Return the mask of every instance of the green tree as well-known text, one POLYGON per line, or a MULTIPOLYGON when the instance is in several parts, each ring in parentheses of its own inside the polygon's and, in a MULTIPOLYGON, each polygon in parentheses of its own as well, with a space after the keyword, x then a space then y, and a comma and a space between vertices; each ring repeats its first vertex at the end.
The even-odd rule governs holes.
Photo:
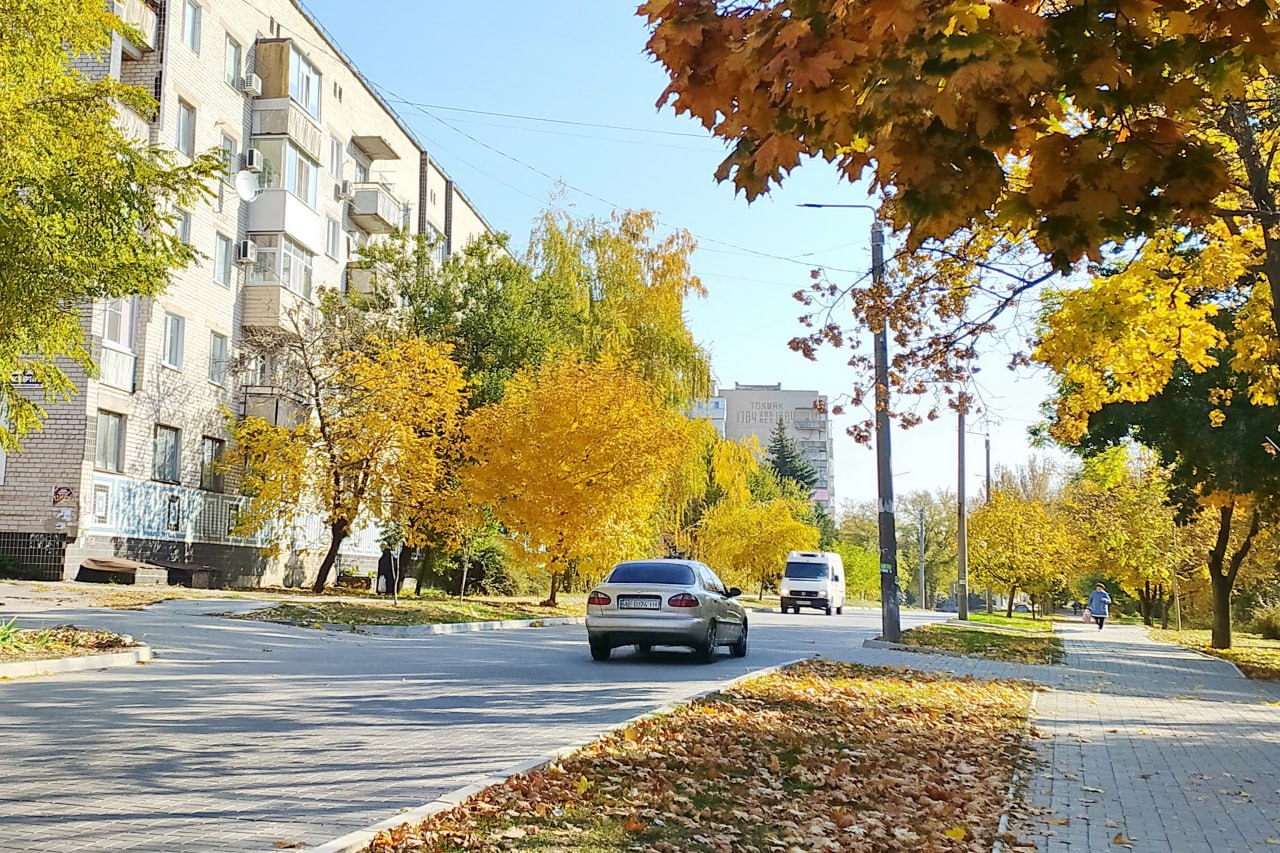
POLYGON ((144 90, 107 77, 105 64, 100 75, 88 75, 71 67, 73 56, 103 56, 122 24, 101 0, 28 0, 0 5, 0 245, 0 413, 0 449, 17 450, 20 438, 42 424, 46 405, 76 392, 64 368, 67 362, 92 373, 93 365, 83 326, 83 312, 89 301, 135 295, 155 295, 166 287, 171 272, 192 262, 198 254, 172 234, 173 205, 193 205, 207 193, 203 183, 218 171, 218 161, 207 155, 181 166, 172 155, 128 139, 116 126, 119 105, 150 116, 156 104, 144 90), (14 379, 25 375, 41 389, 35 398, 25 393, 14 379))
POLYGON ((899 574, 905 588, 913 590, 920 605, 929 609, 939 596, 949 589, 957 574, 956 550, 957 520, 956 499, 954 493, 941 490, 935 493, 919 491, 908 494, 898 501, 896 512, 899 566, 899 574), (924 537, 925 589, 920 591, 920 522, 922 509, 924 516, 924 537))
POLYGON ((973 587, 988 586, 1008 593, 1007 616, 1012 616, 1013 598, 1018 590, 1029 592, 1044 605, 1065 589, 1074 548, 1068 523, 1055 506, 1039 499, 1000 489, 994 489, 991 502, 970 513, 968 528, 970 583, 973 587))
POLYGON ((766 455, 767 463, 781 479, 792 481, 799 484, 809 491, 815 487, 819 478, 816 470, 803 453, 796 440, 790 434, 780 418, 772 429, 766 455))

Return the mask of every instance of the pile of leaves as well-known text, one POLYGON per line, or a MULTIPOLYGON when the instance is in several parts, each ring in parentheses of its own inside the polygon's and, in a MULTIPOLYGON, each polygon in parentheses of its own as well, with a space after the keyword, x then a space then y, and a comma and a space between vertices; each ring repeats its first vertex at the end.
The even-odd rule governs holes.
POLYGON ((542 606, 531 600, 466 600, 427 598, 418 599, 408 598, 397 603, 387 600, 371 600, 367 602, 320 601, 303 603, 284 603, 232 618, 239 618, 303 624, 330 623, 349 625, 419 625, 476 621, 521 620, 584 615, 585 607, 580 601, 565 602, 563 606, 542 606))
POLYGON ((133 645, 132 638, 106 631, 76 628, 73 624, 39 629, 17 629, 15 619, 5 623, 0 623, 0 661, 4 662, 55 658, 95 654, 114 651, 133 645))
POLYGON ((1008 662, 1028 664, 1058 664, 1065 661, 1065 652, 1062 642, 1057 636, 1015 633, 995 628, 942 625, 926 625, 903 632, 901 643, 924 650, 937 649, 1008 662))
POLYGON ((648 851, 985 851, 991 849, 1020 745, 1030 686, 814 660, 756 679, 668 714, 639 721, 540 771, 519 775, 423 822, 382 832, 371 842, 367 853, 434 853, 475 850, 648 851))

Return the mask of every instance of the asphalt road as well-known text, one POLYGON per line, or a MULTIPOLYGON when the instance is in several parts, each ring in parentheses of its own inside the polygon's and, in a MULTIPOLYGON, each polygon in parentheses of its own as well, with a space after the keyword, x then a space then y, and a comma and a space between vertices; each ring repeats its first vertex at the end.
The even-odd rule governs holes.
MULTIPOLYGON (((129 633, 153 646, 158 660, 150 665, 0 683, 0 763, 7 777, 0 789, 0 851, 265 851, 279 840, 317 844, 594 734, 639 713, 683 699, 746 672, 808 656, 848 657, 879 630, 879 612, 851 610, 844 615, 753 613, 749 656, 700 665, 684 652, 657 653, 647 658, 621 648, 608 663, 592 662, 581 626, 396 639, 312 630, 221 618, 209 614, 245 604, 202 600, 167 602, 144 611, 66 610, 43 612, 6 608, 24 627, 68 622, 129 633)), ((925 618, 907 613, 907 626, 925 618)))

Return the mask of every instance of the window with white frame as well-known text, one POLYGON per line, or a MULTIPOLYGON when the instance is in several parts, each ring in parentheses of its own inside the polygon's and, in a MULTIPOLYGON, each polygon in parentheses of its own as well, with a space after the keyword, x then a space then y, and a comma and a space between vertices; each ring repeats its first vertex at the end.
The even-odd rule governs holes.
POLYGON ((223 163, 223 178, 229 183, 237 171, 238 144, 237 140, 223 132, 220 143, 220 152, 223 163))
POLYGON ((369 165, 360 159, 354 159, 355 182, 362 183, 368 182, 369 178, 369 165))
POLYGON ((123 469, 124 415, 103 410, 97 410, 97 424, 95 468, 119 474, 123 469))
POLYGON ((338 259, 340 251, 340 241, 341 231, 339 223, 335 220, 331 218, 327 222, 327 229, 326 252, 328 256, 334 259, 338 259))
POLYGON ((249 283, 254 284, 282 284, 306 299, 310 299, 312 291, 312 271, 314 255, 299 244, 284 235, 274 234, 251 235, 257 246, 257 260, 249 275, 249 283))
POLYGON ((263 188, 286 188, 314 209, 317 205, 319 165, 305 154, 290 139, 278 137, 262 137, 253 139, 253 144, 263 155, 263 168, 259 176, 259 185, 263 188))
POLYGON ((234 39, 229 34, 226 38, 225 67, 225 79, 228 84, 239 91, 242 59, 243 54, 242 46, 234 39))
POLYGON ((291 44, 290 53, 290 97, 315 118, 320 117, 321 75, 314 65, 300 53, 296 45, 291 44))
POLYGON ((181 370, 183 363, 185 321, 183 317, 170 313, 165 313, 163 355, 162 362, 166 367, 181 370))
POLYGON ((179 98, 178 104, 177 119, 175 126, 175 147, 182 153, 188 156, 193 156, 195 144, 194 138, 195 132, 195 121, 196 113, 194 107, 179 98))
POLYGON ((180 209, 175 209, 173 222, 174 226, 174 234, 183 244, 190 244, 191 240, 191 214, 187 211, 180 209))
POLYGON ((331 150, 330 169, 331 173, 336 180, 342 180, 344 160, 344 144, 336 137, 331 137, 331 150))
POLYGON ((217 492, 224 492, 224 486, 223 463, 226 441, 220 438, 205 436, 202 440, 202 449, 200 479, 200 487, 205 490, 217 492))
POLYGON ((153 466, 153 479, 162 482, 176 484, 180 482, 180 431, 174 427, 156 424, 154 435, 153 466))
POLYGON ((225 287, 229 287, 232 281, 233 259, 233 240, 220 232, 216 237, 214 256, 214 280, 225 287))
POLYGON ((211 332, 210 338, 209 371, 208 377, 210 382, 222 386, 226 384, 228 375, 229 357, 228 337, 215 332, 211 332))
POLYGON ((122 297, 117 299, 109 300, 104 304, 104 325, 103 338, 104 344, 116 349, 133 352, 135 339, 135 325, 136 303, 134 297, 122 297))
POLYGON ((183 39, 188 48, 195 52, 199 52, 201 29, 201 7, 193 0, 185 0, 183 16, 183 39))

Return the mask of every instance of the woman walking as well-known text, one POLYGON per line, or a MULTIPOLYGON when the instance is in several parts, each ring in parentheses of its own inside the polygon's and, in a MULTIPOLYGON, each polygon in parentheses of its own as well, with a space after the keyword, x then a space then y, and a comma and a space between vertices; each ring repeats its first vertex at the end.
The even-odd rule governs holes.
POLYGON ((1103 629, 1104 623, 1109 613, 1108 607, 1111 602, 1111 598, 1102 583, 1098 583, 1090 596, 1087 607, 1092 617, 1097 624, 1100 631, 1103 629))

